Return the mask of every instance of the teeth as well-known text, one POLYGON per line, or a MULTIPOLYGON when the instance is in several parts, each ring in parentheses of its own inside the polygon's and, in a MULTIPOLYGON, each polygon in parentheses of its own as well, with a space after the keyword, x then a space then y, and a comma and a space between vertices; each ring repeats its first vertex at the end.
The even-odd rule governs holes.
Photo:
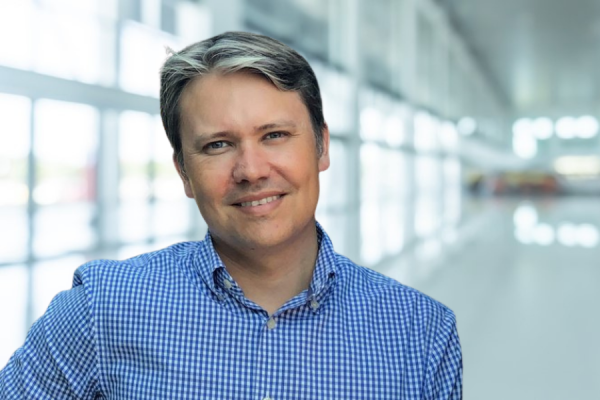
POLYGON ((282 195, 278 195, 269 197, 256 201, 252 201, 240 203, 240 206, 243 207, 254 206, 263 205, 271 202, 280 198, 281 196, 282 195))

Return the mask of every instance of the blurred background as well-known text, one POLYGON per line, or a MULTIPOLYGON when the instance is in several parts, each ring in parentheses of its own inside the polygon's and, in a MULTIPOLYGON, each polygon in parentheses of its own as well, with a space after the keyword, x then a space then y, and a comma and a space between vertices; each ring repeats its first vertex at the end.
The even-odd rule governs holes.
POLYGON ((600 311, 600 140, 598 136, 600 108, 600 1, 589 0, 259 0, 0 0, 0 369, 57 292, 70 288, 74 270, 89 259, 126 258, 180 241, 201 239, 207 229, 192 200, 186 199, 171 160, 171 150, 158 117, 158 71, 169 47, 175 49, 227 30, 245 30, 268 34, 298 49, 313 65, 321 86, 326 119, 331 131, 331 169, 321 175, 322 191, 317 217, 331 236, 337 251, 440 300, 456 312, 464 355, 465 399, 600 399, 600 311))

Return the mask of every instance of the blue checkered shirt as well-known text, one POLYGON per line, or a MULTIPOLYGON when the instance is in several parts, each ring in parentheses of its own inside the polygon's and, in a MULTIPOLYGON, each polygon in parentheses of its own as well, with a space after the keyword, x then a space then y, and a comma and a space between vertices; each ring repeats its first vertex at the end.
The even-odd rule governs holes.
POLYGON ((460 399, 462 390, 462 359, 454 315, 448 308, 415 290, 373 271, 356 265, 346 258, 335 253, 327 235, 318 225, 319 251, 310 288, 291 299, 270 317, 267 312, 244 296, 215 251, 209 233, 204 241, 182 243, 124 261, 93 261, 82 266, 75 272, 73 288, 56 296, 43 316, 33 325, 22 348, 18 349, 0 375, 0 399, 270 399, 274 400, 321 399, 460 399))

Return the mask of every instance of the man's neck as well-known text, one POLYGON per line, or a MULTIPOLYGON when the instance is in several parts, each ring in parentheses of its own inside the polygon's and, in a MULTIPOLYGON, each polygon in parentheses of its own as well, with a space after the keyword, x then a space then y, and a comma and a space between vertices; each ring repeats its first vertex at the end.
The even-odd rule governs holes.
POLYGON ((314 234, 305 235, 294 242, 276 249, 257 249, 245 252, 230 248, 215 241, 215 248, 225 265, 227 270, 243 291, 245 296, 263 308, 271 315, 281 307, 287 301, 308 288, 311 282, 318 252, 318 243, 316 229, 313 229, 314 234))

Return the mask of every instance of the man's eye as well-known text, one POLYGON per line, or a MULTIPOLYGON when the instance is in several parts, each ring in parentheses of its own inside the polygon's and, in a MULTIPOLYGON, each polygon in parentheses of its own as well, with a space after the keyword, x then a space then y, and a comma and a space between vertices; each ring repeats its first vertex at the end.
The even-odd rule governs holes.
POLYGON ((280 138, 286 135, 285 134, 284 132, 270 132, 272 133, 268 133, 266 136, 267 139, 275 139, 280 138))
POLYGON ((228 144, 224 141, 215 141, 217 142, 213 142, 206 145, 205 148, 209 150, 220 149, 221 149, 227 146, 228 144))

